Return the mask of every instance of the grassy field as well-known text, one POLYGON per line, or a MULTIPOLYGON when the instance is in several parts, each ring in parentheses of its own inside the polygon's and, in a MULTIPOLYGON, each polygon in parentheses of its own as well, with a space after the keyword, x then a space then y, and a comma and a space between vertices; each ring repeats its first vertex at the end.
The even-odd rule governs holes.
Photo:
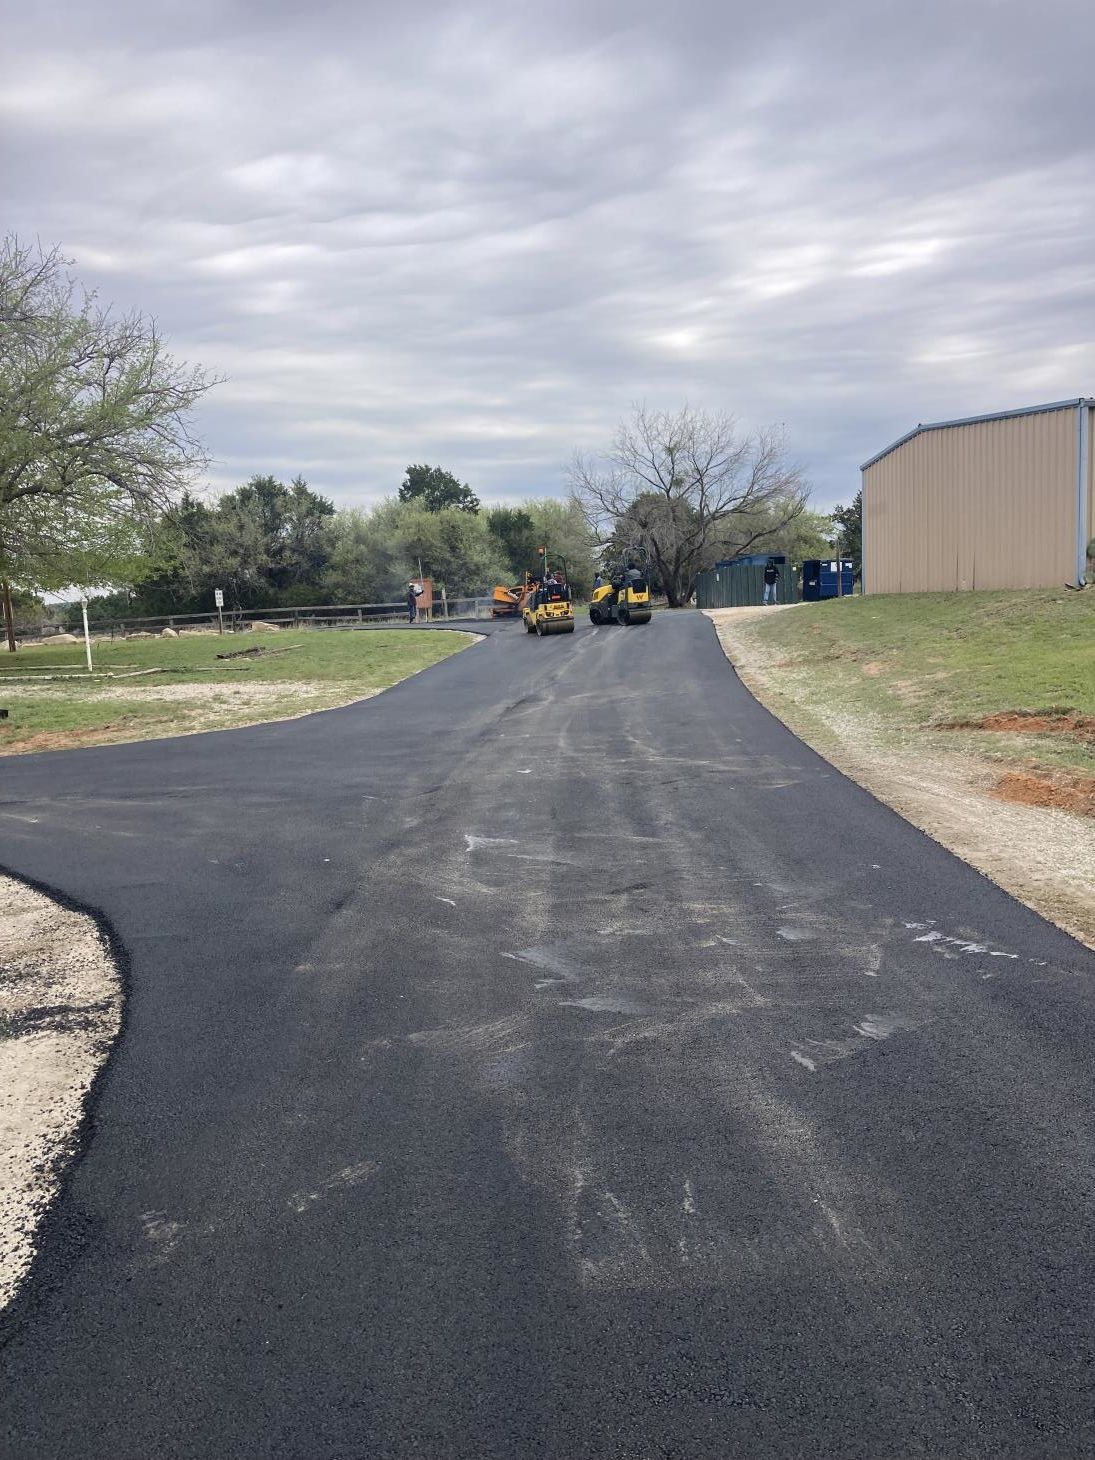
POLYGON ((277 719, 366 697, 444 658, 473 641, 467 634, 369 630, 360 632, 310 631, 185 636, 175 639, 127 640, 93 645, 95 674, 87 676, 83 643, 20 649, 17 654, 0 653, 0 707, 8 709, 8 718, 0 721, 0 755, 174 735, 277 719), (261 653, 222 661, 215 656, 249 648, 261 653))
POLYGON ((866 715, 903 742, 918 734, 937 749, 958 748, 1003 761, 1021 762, 1035 767, 1095 772, 1095 590, 1079 593, 1049 590, 925 595, 868 596, 803 605, 750 622, 745 629, 752 644, 796 682, 796 699, 808 700, 810 692, 866 715))

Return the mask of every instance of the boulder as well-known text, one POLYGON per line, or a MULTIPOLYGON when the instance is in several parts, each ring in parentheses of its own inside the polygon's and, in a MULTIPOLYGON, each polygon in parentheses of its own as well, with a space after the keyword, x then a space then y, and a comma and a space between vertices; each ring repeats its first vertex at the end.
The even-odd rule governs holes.
POLYGON ((171 627, 164 627, 160 632, 160 638, 179 638, 179 632, 171 627))
POLYGON ((264 621, 252 621, 249 626, 252 631, 265 632, 276 632, 280 631, 280 626, 276 624, 264 621))
POLYGON ((140 639, 148 639, 154 636, 150 631, 136 631, 126 635, 126 638, 131 640, 140 639))
POLYGON ((73 644, 81 642, 80 637, 71 633, 64 632, 49 636, 48 643, 54 643, 73 644))

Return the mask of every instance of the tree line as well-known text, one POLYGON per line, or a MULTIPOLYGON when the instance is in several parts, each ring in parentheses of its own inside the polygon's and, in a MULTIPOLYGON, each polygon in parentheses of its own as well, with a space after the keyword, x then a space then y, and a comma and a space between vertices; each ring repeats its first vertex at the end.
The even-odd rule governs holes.
MULTIPOLYGON (((410 464, 398 489, 373 507, 339 509, 298 475, 288 483, 261 473, 213 501, 199 491, 210 459, 194 428, 195 411, 217 378, 170 356, 154 322, 135 312, 118 317, 68 274, 69 260, 9 238, 0 250, 0 584, 5 607, 53 591, 110 585, 95 601, 95 611, 140 616, 209 610, 216 588, 238 609, 384 601, 401 597, 410 579, 428 575, 453 598, 489 592, 494 584, 518 582, 545 545, 554 560, 563 559, 577 593, 589 592, 595 574, 636 560, 673 607, 689 602, 698 574, 720 559, 748 552, 782 552, 793 562, 828 554, 832 521, 808 510, 808 487, 777 430, 742 432, 730 416, 689 409, 663 411, 637 407, 602 454, 573 458, 566 496, 486 508, 471 486, 443 465, 410 464)), ((836 514, 849 540, 858 503, 836 514)))
POLYGON ((143 573, 118 591, 94 599, 91 607, 96 616, 147 616, 208 611, 219 587, 229 608, 247 609, 396 601, 405 594, 409 580, 428 576, 451 597, 489 595, 495 584, 517 582, 536 561, 538 545, 549 544, 552 554, 565 557, 575 581, 593 581, 595 541, 577 505, 555 499, 531 499, 522 506, 482 508, 470 489, 442 467, 410 466, 398 493, 369 508, 336 508, 328 498, 312 490, 300 475, 287 484, 270 475, 259 475, 210 504, 185 493, 176 510, 161 523, 143 573))

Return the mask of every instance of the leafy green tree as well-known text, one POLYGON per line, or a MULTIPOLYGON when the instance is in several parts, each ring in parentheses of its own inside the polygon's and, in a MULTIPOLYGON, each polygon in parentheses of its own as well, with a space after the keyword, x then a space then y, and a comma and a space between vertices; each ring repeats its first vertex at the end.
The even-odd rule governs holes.
POLYGON ((508 581, 521 581, 523 573, 533 565, 539 543, 535 522, 527 508, 501 506, 487 510, 486 517, 489 530, 508 560, 510 572, 508 581))
POLYGON ((327 529, 328 562, 322 580, 327 593, 335 602, 392 601, 402 597, 408 582, 421 574, 432 578, 437 588, 444 587, 451 598, 489 591, 496 583, 509 581, 510 569, 503 549, 490 530, 484 517, 451 507, 433 511, 418 503, 388 499, 369 511, 339 511, 327 529))
POLYGON ((325 525, 323 534, 325 559, 320 578, 320 593, 325 602, 349 604, 379 601, 386 595, 386 587, 380 586, 390 574, 379 564, 377 552, 377 533, 371 513, 365 510, 355 508, 339 510, 325 525))
POLYGON ((858 570, 862 563, 862 489, 856 493, 849 507, 837 506, 832 513, 832 522, 840 533, 840 550, 843 557, 851 558, 858 570))
POLYGON ((509 566, 483 518, 458 508, 446 508, 436 512, 413 504, 399 504, 403 509, 393 523, 393 537, 398 546, 403 574, 397 587, 405 589, 407 578, 417 575, 419 561, 424 575, 433 578, 436 587, 444 586, 450 597, 480 594, 491 590, 496 583, 507 581, 509 566))
POLYGON ((322 582, 329 551, 325 529, 336 513, 329 500, 311 491, 300 475, 288 486, 269 475, 258 475, 210 505, 185 493, 177 507, 161 524, 155 549, 135 573, 114 578, 127 584, 130 613, 137 615, 208 610, 216 588, 224 589, 227 605, 238 609, 313 603, 322 596, 322 582))
POLYGON ((546 546, 550 562, 557 562, 560 557, 565 559, 569 582, 578 594, 588 594, 591 590, 596 568, 597 539, 579 506, 574 501, 551 498, 529 498, 522 506, 533 521, 536 547, 546 546))
POLYGON ((336 512, 329 500, 310 490, 301 475, 296 476, 289 487, 269 475, 257 475, 218 502, 216 513, 225 523, 233 523, 236 536, 247 542, 257 538, 261 545, 256 554, 265 560, 261 573, 270 592, 279 595, 299 586, 318 585, 326 554, 323 526, 336 512))
POLYGON ((413 465, 407 467, 404 481, 399 490, 399 500, 405 503, 418 502, 430 511, 435 512, 453 508, 472 514, 478 513, 481 504, 468 485, 460 482, 456 476, 439 466, 413 465))
POLYGON ((56 249, 45 253, 9 237, 0 249, 0 570, 29 589, 108 580, 113 573, 132 571, 136 558, 208 458, 191 427, 191 412, 215 381, 199 368, 190 368, 170 358, 154 323, 138 314, 114 315, 66 274, 69 264, 56 249))

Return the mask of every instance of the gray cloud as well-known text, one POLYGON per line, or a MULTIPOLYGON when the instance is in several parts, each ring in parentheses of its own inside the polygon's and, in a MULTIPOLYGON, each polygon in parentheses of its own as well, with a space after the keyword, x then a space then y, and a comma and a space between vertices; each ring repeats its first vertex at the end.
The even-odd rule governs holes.
POLYGON ((559 489, 570 450, 603 442, 634 400, 732 409, 747 426, 782 422, 824 505, 855 492, 858 462, 917 421, 1095 391, 1091 254, 1095 193, 1083 11, 1078 4, 848 5, 595 4, 554 7, 293 5, 83 6, 61 0, 48 13, 15 19, 0 67, 0 124, 7 152, 4 227, 62 245, 104 297, 155 313, 177 352, 230 376, 202 413, 220 487, 258 470, 297 472, 345 504, 393 491, 408 460, 441 460, 491 500, 559 489))

